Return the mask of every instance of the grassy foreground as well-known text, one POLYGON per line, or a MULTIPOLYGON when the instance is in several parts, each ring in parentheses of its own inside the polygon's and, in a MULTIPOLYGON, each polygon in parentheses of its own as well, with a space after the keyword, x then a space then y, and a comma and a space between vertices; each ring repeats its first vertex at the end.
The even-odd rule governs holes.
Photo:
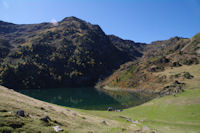
POLYGON ((185 92, 179 94, 175 96, 167 96, 155 99, 146 103, 132 108, 126 109, 121 112, 92 111, 84 110, 78 110, 90 114, 120 121, 118 122, 123 122, 127 121, 123 118, 121 116, 130 118, 134 120, 139 120, 141 125, 144 126, 144 125, 151 129, 155 130, 160 133, 200 133, 200 65, 194 65, 188 66, 184 65, 184 66, 171 69, 169 68, 162 72, 155 73, 155 75, 163 76, 164 74, 169 80, 174 75, 180 74, 186 72, 188 72, 195 77, 191 79, 186 79, 181 76, 172 80, 178 80, 178 81, 186 83, 185 92))
POLYGON ((55 133, 53 126, 59 126, 63 129, 65 133, 92 133, 99 132, 97 133, 118 132, 123 132, 121 131, 130 132, 139 131, 141 130, 139 126, 132 126, 131 123, 122 123, 118 121, 105 118, 84 113, 79 111, 75 111, 71 109, 40 101, 29 97, 8 89, 4 87, 0 86, 0 133, 9 133, 13 132, 18 133, 55 133), (16 115, 17 110, 24 110, 26 117, 21 117, 16 115), (42 118, 46 116, 48 116, 52 119, 48 123, 40 120, 42 118))
POLYGON ((37 100, 8 89, 4 87, 0 87, 0 132, 5 132, 7 133, 12 132, 43 133, 51 133, 55 132, 52 127, 56 125, 60 126, 64 131, 62 132, 73 133, 122 133, 120 132, 129 133, 151 133, 155 132, 160 133, 200 133, 200 69, 199 65, 193 65, 191 66, 184 66, 171 69, 166 69, 165 71, 156 73, 156 74, 161 76, 165 74, 168 79, 172 76, 180 73, 187 72, 194 76, 192 79, 186 79, 181 76, 176 79, 180 81, 186 83, 185 90, 183 93, 180 93, 175 96, 170 96, 160 97, 138 106, 127 109, 125 109, 121 112, 113 112, 90 110, 86 110, 64 107, 59 106, 37 100), (27 116, 23 117, 16 116, 16 110, 24 110, 27 116), (39 119, 47 115, 52 119, 49 123, 45 123, 39 119))
POLYGON ((86 111, 80 110, 81 111, 98 116, 115 120, 118 120, 119 122, 123 122, 127 121, 123 118, 121 118, 121 116, 133 119, 134 120, 139 120, 139 122, 142 126, 146 125, 148 128, 153 129, 160 133, 199 133, 200 131, 200 89, 194 89, 192 90, 187 90, 183 93, 176 96, 176 97, 172 96, 168 96, 160 98, 155 99, 149 102, 139 106, 127 109, 121 112, 92 111, 84 110, 86 111))

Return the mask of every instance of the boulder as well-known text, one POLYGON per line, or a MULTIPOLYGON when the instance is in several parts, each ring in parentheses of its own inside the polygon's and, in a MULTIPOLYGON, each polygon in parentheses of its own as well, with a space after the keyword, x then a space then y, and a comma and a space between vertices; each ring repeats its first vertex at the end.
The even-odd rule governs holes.
POLYGON ((105 125, 107 125, 107 122, 104 120, 102 120, 102 123, 105 125))
POLYGON ((113 111, 113 107, 108 107, 107 111, 113 111))
POLYGON ((63 129, 58 126, 54 126, 53 128, 55 132, 60 132, 65 131, 63 129))
POLYGON ((46 116, 40 119, 41 120, 45 122, 47 122, 51 121, 50 117, 48 116, 46 116))
POLYGON ((17 116, 25 117, 25 115, 24 110, 18 110, 16 113, 17 116))
POLYGON ((120 112, 124 110, 121 109, 116 109, 115 112, 120 112))

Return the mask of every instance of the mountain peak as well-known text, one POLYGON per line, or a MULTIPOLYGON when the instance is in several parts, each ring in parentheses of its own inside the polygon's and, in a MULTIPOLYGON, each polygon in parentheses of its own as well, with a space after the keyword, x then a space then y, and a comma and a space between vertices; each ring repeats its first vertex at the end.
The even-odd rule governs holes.
POLYGON ((69 16, 71 17, 66 17, 62 20, 61 21, 61 22, 70 21, 84 21, 74 16, 69 16))

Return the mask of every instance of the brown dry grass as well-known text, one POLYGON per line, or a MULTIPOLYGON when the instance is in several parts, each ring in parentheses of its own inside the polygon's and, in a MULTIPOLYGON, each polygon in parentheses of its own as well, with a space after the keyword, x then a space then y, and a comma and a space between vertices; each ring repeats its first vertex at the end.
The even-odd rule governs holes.
MULTIPOLYGON (((87 114, 78 112, 79 111, 74 111, 68 108, 59 106, 38 100, 29 97, 16 92, 12 90, 6 88, 2 86, 0 86, 0 109, 3 110, 7 110, 8 112, 12 112, 13 116, 14 116, 17 110, 24 110, 26 114, 29 114, 29 117, 24 121, 28 121, 27 124, 25 122, 24 131, 26 131, 26 128, 31 128, 31 126, 38 127, 39 127, 40 131, 46 132, 48 128, 48 131, 52 131, 52 127, 51 126, 45 127, 43 128, 39 119, 47 115, 54 121, 57 121, 57 123, 53 125, 58 125, 64 129, 66 131, 76 133, 86 132, 84 133, 91 132, 106 132, 104 133, 111 132, 118 132, 122 130, 122 128, 124 128, 130 131, 133 131, 138 129, 138 127, 134 127, 129 124, 125 123, 121 123, 117 121, 99 117, 92 115, 87 114), (106 124, 103 124, 102 121, 106 121, 106 124)), ((0 115, 1 121, 5 119, 1 116, 0 115)), ((18 119, 18 117, 15 118, 18 119)))

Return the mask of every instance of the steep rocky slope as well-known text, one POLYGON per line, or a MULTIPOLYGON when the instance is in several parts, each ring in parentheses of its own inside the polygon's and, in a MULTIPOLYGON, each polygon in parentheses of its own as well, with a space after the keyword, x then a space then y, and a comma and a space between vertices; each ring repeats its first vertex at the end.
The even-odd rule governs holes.
POLYGON ((51 88, 66 87, 89 86, 93 86, 97 81, 102 79, 110 74, 125 62, 133 60, 142 55, 142 50, 145 44, 137 44, 133 42, 120 39, 113 36, 107 36, 98 25, 94 25, 74 17, 68 17, 55 24, 47 23, 24 25, 18 25, 0 21, 0 65, 1 63, 0 72, 0 84, 13 88, 51 88))

